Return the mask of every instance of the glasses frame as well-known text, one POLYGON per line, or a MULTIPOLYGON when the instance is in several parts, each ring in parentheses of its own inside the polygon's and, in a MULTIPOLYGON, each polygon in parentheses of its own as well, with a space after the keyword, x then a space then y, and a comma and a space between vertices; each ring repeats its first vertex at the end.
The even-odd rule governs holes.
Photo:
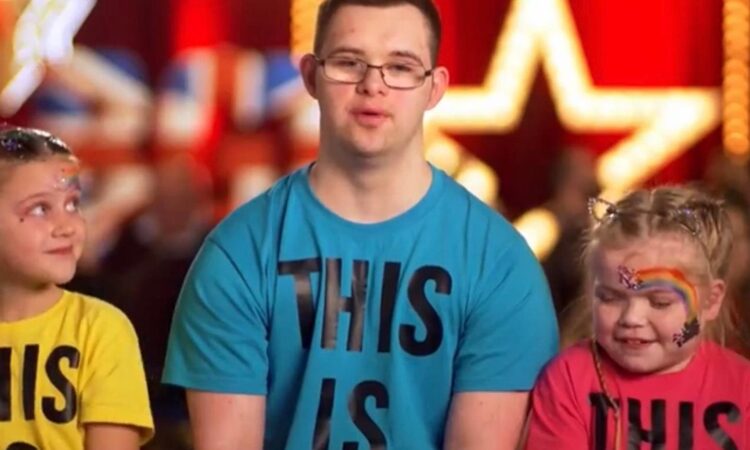
POLYGON ((323 69, 322 73, 326 79, 332 82, 344 84, 350 84, 355 85, 363 82, 367 76, 370 69, 377 69, 381 75, 381 79, 385 85, 391 89, 398 90, 410 90, 418 88, 424 85, 426 79, 433 75, 436 67, 426 69, 422 66, 424 70, 421 80, 417 85, 409 87, 398 87, 390 85, 386 80, 384 69, 386 67, 394 64, 389 63, 378 65, 369 64, 368 62, 358 58, 349 58, 365 65, 365 69, 358 81, 344 81, 333 78, 328 75, 325 68, 326 62, 331 59, 348 59, 341 57, 335 57, 321 58, 316 55, 312 55, 318 66, 322 67, 323 69))

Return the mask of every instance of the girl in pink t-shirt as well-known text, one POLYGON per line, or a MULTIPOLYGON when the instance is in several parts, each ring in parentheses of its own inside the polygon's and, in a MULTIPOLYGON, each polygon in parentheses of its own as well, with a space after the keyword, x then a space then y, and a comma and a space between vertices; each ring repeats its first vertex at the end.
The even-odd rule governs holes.
POLYGON ((597 198, 589 204, 595 221, 585 255, 587 277, 585 298, 591 312, 591 337, 568 348, 547 366, 532 393, 532 408, 526 450, 713 450, 750 449, 750 362, 720 345, 732 328, 729 311, 721 308, 727 287, 725 281, 732 239, 728 218, 718 202, 696 190, 680 187, 666 187, 635 191, 615 204, 597 198))

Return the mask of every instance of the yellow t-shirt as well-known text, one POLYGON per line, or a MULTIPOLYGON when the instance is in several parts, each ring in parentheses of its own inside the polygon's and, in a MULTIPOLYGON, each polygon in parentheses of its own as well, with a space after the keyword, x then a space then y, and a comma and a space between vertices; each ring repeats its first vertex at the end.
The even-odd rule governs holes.
POLYGON ((130 425, 140 429, 143 443, 153 436, 153 427, 144 372, 136 335, 130 322, 122 312, 107 302, 65 290, 60 300, 52 308, 37 316, 11 323, 0 323, 0 450, 5 450, 16 442, 18 448, 46 450, 78 450, 84 448, 85 423, 104 423, 130 425))

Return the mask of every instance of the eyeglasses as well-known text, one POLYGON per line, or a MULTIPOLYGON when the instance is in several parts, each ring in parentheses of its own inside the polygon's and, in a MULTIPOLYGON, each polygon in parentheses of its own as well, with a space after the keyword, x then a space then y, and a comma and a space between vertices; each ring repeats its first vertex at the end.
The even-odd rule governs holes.
POLYGON ((64 142, 47 132, 31 128, 12 127, 0 126, 0 159, 23 160, 33 159, 46 152, 55 154, 72 155, 71 151, 64 142))
POLYGON ((339 83, 352 84, 358 84, 364 80, 369 69, 379 69, 384 84, 390 88, 407 90, 416 88, 422 85, 428 77, 433 74, 435 68, 427 70, 420 64, 397 62, 380 65, 373 65, 359 59, 348 57, 339 57, 319 58, 314 55, 316 62, 323 68, 323 74, 328 80, 339 83))

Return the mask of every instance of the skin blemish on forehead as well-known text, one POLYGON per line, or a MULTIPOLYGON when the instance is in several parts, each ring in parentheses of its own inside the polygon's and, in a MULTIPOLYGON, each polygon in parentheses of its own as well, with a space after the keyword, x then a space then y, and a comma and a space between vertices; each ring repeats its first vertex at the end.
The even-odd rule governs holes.
POLYGON ((637 292, 652 289, 661 289, 675 293, 681 300, 685 308, 687 316, 686 322, 680 332, 674 334, 673 339, 679 348, 688 341, 700 333, 700 325, 698 319, 698 298, 696 288, 678 268, 658 267, 635 270, 621 264, 618 268, 619 282, 628 289, 637 292))

